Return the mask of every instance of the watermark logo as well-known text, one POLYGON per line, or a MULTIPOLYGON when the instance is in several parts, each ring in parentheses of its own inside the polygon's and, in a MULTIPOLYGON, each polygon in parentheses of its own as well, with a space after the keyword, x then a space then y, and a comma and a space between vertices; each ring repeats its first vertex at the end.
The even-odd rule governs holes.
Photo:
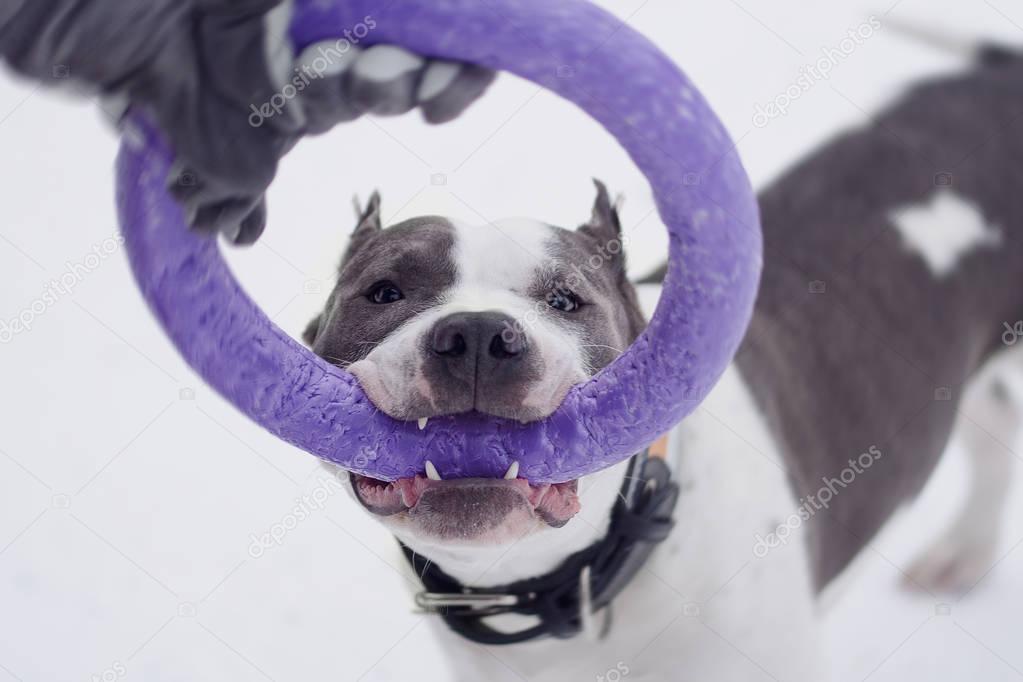
POLYGON ((625 662, 619 661, 616 665, 603 673, 596 676, 596 682, 619 682, 629 675, 630 669, 625 662))
POLYGON ((1010 324, 1008 321, 1003 323, 1004 330, 1002 336, 1002 341, 1004 345, 1011 347, 1017 344, 1023 336, 1023 320, 1010 324))
POLYGON ((343 37, 338 39, 332 46, 319 45, 316 50, 316 56, 311 58, 306 56, 302 65, 294 68, 294 75, 283 87, 268 100, 260 105, 252 104, 248 122, 251 127, 260 128, 270 119, 283 113, 287 106, 314 82, 334 73, 345 57, 378 26, 372 15, 368 15, 352 28, 343 31, 343 37))
POLYGON ((282 545, 286 536, 303 522, 325 507, 327 503, 342 487, 345 474, 339 470, 337 474, 326 477, 318 477, 316 487, 308 494, 295 499, 295 506, 277 522, 273 524, 262 534, 250 534, 249 556, 255 559, 262 557, 268 549, 282 545))
POLYGON ((125 242, 123 236, 117 235, 108 238, 101 242, 93 245, 92 250, 78 261, 68 261, 62 274, 48 283, 40 296, 29 303, 14 317, 6 320, 0 320, 0 344, 8 344, 21 334, 31 331, 39 318, 56 305, 60 300, 73 294, 75 289, 91 274, 100 268, 109 257, 118 252, 125 242))
POLYGON ((127 676, 127 669, 125 665, 119 661, 114 661, 108 668, 99 673, 90 676, 90 682, 114 682, 127 676))
MULTIPOLYGON (((559 278, 551 293, 556 296, 571 296, 574 290, 587 280, 592 273, 596 272, 621 255, 629 244, 629 237, 621 236, 598 246, 595 252, 581 265, 573 263, 568 274, 559 278)), ((548 307, 545 301, 538 301, 534 306, 513 322, 506 322, 500 338, 507 344, 513 344, 538 324, 548 307)))
POLYGON ((848 465, 835 478, 822 477, 823 484, 816 493, 800 500, 800 505, 797 510, 765 537, 760 534, 755 535, 756 541, 752 550, 755 557, 761 559, 765 557, 774 549, 787 545, 793 535, 803 524, 811 519, 822 509, 828 509, 834 499, 838 496, 883 457, 882 451, 876 446, 871 446, 867 451, 862 453, 856 458, 848 459, 848 465))
POLYGON ((833 71, 859 48, 872 38, 882 27, 882 21, 875 16, 871 16, 867 21, 848 31, 846 36, 838 45, 821 48, 822 56, 812 63, 802 67, 797 78, 783 91, 766 104, 758 104, 752 119, 753 125, 757 128, 765 128, 772 120, 786 115, 794 103, 810 91, 820 82, 829 80, 833 71))

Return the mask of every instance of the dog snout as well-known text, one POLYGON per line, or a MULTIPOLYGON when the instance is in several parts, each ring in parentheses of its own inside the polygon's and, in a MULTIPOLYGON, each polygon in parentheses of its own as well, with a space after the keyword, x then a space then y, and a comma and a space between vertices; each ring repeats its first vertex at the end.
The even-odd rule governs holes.
POLYGON ((454 313, 438 321, 430 334, 429 343, 430 352, 454 375, 469 382, 480 378, 490 378, 524 358, 529 352, 527 339, 510 316, 497 312, 454 313))

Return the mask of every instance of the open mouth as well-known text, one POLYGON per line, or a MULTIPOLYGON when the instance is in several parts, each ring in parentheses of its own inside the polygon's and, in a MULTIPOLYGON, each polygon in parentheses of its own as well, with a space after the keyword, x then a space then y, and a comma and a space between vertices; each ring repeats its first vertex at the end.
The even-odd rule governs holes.
POLYGON ((406 514, 415 521, 429 521, 436 534, 441 536, 462 535, 473 525, 482 531, 498 526, 513 517, 531 516, 555 528, 563 526, 580 510, 577 480, 556 484, 530 484, 527 480, 517 477, 518 465, 513 464, 503 479, 470 478, 441 480, 432 464, 427 462, 427 474, 387 482, 355 474, 350 477, 357 498, 368 511, 380 516, 406 514))

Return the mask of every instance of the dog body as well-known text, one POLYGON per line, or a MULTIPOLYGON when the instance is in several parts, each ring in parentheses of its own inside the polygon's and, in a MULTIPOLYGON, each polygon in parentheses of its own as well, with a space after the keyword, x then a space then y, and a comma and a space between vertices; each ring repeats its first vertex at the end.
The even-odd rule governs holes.
MULTIPOLYGON (((585 634, 567 640, 549 639, 503 647, 472 646, 437 619, 432 623, 455 668, 454 680, 626 680, 649 682, 672 680, 750 681, 775 679, 821 680, 814 628, 814 594, 806 546, 795 540, 759 559, 753 555, 755 536, 791 513, 796 504, 769 431, 741 375, 731 368, 702 406, 671 434, 668 456, 682 491, 676 513, 677 527, 608 610, 595 615, 597 631, 609 620, 608 635, 597 640, 585 634)), ((434 559, 466 585, 502 585, 522 576, 521 566, 551 566, 551 556, 568 556, 557 540, 561 530, 525 538, 473 565, 459 564, 456 549, 434 559)), ((619 480, 580 480, 582 510, 576 520, 590 531, 606 518, 608 507, 601 493, 618 490, 619 480)), ((530 622, 524 618, 504 616, 492 620, 495 626, 515 631, 530 622)), ((478 552, 463 547, 462 557, 479 556, 478 552)))
MULTIPOLYGON (((974 463, 973 491, 962 514, 940 544, 906 572, 909 580, 928 590, 971 587, 989 569, 1012 456, 1004 449, 1018 431, 1020 411, 992 368, 1023 316, 1023 204, 1015 197, 1023 183, 1023 61, 999 52, 967 74, 914 89, 872 125, 835 141, 768 188, 762 196, 766 267, 754 320, 736 361, 710 396, 670 436, 670 461, 682 491, 673 532, 613 604, 609 634, 598 642, 586 636, 492 648, 469 644, 437 622, 440 637, 449 644, 458 679, 517 680, 614 679, 821 680, 814 626, 815 603, 893 514, 922 488, 959 422, 974 463)), ((614 359, 644 328, 637 296, 626 278, 618 214, 601 186, 591 220, 576 232, 526 221, 467 228, 441 218, 420 218, 383 230, 376 197, 361 218, 330 302, 305 335, 316 352, 354 372, 380 409, 428 429, 429 417, 474 410, 525 421, 551 414, 569 389, 614 359)), ((353 476, 352 491, 401 541, 468 587, 494 587, 550 572, 568 556, 603 537, 626 471, 624 463, 575 482, 532 487, 511 470, 504 480, 447 480, 429 464, 426 475, 389 484, 353 476)), ((493 625, 514 627, 517 617, 501 616, 493 625)))
MULTIPOLYGON (((1005 335, 1023 316, 1023 205, 1017 197, 1023 182, 1023 58, 993 50, 970 73, 917 86, 869 126, 840 137, 764 191, 760 198, 765 234, 765 269, 755 317, 737 360, 781 445, 802 508, 815 508, 810 497, 870 452, 879 464, 836 487, 828 508, 817 508, 807 525, 817 587, 823 588, 842 571, 899 507, 916 496, 937 464, 957 423, 989 433, 979 457, 976 484, 985 486, 1011 463, 1004 448, 1015 436, 1012 395, 986 367, 1009 355, 1005 335)), ((929 588, 961 587, 966 576, 946 575, 947 585, 922 585, 929 588)))

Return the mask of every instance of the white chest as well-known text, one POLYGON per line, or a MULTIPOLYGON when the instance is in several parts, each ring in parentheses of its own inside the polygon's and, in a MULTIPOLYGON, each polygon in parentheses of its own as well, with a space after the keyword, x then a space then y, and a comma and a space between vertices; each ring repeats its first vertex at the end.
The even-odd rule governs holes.
POLYGON ((517 680, 630 680, 703 679, 724 680, 815 679, 812 655, 813 594, 804 544, 797 539, 764 555, 755 553, 757 539, 796 509, 778 451, 737 372, 730 369, 707 401, 672 434, 670 456, 683 489, 676 515, 677 527, 630 586, 614 601, 610 636, 596 643, 580 637, 569 640, 546 640, 507 647, 481 647, 467 643, 437 624, 458 673, 455 679, 517 680))

